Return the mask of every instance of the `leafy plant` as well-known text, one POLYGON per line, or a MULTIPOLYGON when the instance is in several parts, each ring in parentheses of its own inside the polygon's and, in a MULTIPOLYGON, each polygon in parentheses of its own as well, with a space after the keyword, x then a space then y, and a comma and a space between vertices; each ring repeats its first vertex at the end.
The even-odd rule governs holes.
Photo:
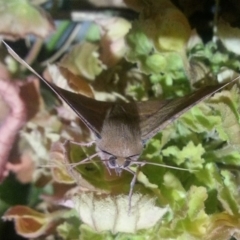
MULTIPOLYGON (((148 142, 140 160, 165 165, 163 168, 146 164, 139 171, 129 214, 128 195, 132 175, 125 171, 120 177, 114 174, 110 175, 104 164, 95 154, 95 146, 81 147, 75 144, 60 144, 68 140, 79 142, 89 142, 93 139, 91 134, 66 105, 56 100, 47 89, 39 87, 39 81, 32 77, 6 53, 1 56, 2 62, 0 66, 0 157, 0 178, 5 179, 0 188, 0 207, 3 220, 14 220, 16 233, 27 238, 40 238, 48 236, 59 236, 64 239, 222 239, 239 238, 239 206, 240 197, 238 189, 239 179, 238 169, 240 162, 239 90, 237 84, 216 94, 206 101, 195 106, 148 142), (24 188, 25 194, 18 202, 13 193, 20 195, 24 188), (183 168, 188 171, 166 168, 172 166, 183 168), (17 181, 7 174, 14 172, 17 181)), ((124 1, 128 6, 138 12, 139 18, 131 22, 118 16, 98 19, 89 25, 81 36, 81 42, 74 33, 66 45, 59 49, 58 44, 72 22, 63 21, 57 25, 55 34, 45 42, 38 37, 46 39, 53 29, 53 24, 45 12, 26 0, 10 0, 6 2, 2 0, 0 4, 2 26, 0 32, 5 40, 21 38, 30 39, 31 49, 27 56, 23 56, 29 64, 34 63, 36 67, 49 80, 61 87, 99 100, 112 101, 146 100, 156 98, 169 99, 183 96, 200 86, 229 80, 237 75, 239 68, 239 29, 233 28, 223 20, 215 22, 219 30, 212 40, 203 43, 204 36, 192 32, 188 18, 192 14, 187 5, 181 6, 184 13, 168 0, 157 0, 124 1), (40 48, 47 54, 58 50, 53 56, 54 61, 46 68, 46 62, 41 60, 40 48), (9 19, 13 22, 12 26, 7 25, 9 19), (35 37, 28 37, 31 32, 35 37)))

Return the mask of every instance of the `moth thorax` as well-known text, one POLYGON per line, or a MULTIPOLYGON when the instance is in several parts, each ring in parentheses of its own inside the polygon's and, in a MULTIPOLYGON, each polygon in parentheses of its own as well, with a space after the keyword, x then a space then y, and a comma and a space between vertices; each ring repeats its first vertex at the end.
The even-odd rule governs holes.
POLYGON ((107 122, 103 127, 101 134, 101 139, 98 139, 96 142, 97 147, 102 150, 107 152, 114 156, 119 157, 121 160, 118 161, 124 161, 125 158, 138 154, 141 154, 143 147, 139 129, 134 125, 126 124, 120 122, 117 124, 113 124, 116 122, 112 121, 107 121, 107 122))
POLYGON ((114 156, 118 159, 119 163, 124 162, 124 160, 128 157, 135 155, 140 155, 143 149, 143 145, 141 141, 142 140, 135 139, 131 141, 129 141, 129 139, 115 137, 115 139, 107 140, 103 138, 97 141, 96 140, 96 144, 99 149, 109 153, 114 156))

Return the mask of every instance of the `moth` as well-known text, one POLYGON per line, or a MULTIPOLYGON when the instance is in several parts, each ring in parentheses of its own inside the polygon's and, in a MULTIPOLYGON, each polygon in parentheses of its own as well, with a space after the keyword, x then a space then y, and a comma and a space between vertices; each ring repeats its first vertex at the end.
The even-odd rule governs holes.
POLYGON ((10 54, 19 62, 25 66, 40 79, 61 99, 68 104, 81 120, 93 133, 95 137, 95 142, 99 156, 103 161, 108 169, 114 169, 119 176, 124 169, 134 174, 130 189, 129 198, 130 200, 137 174, 129 168, 133 163, 140 167, 142 163, 138 161, 139 158, 147 141, 181 115, 197 104, 238 79, 234 79, 229 82, 215 86, 207 86, 189 95, 180 98, 169 100, 158 100, 138 102, 122 103, 108 102, 98 101, 80 94, 73 93, 65 90, 49 82, 40 75, 23 60, 5 43, 10 54))

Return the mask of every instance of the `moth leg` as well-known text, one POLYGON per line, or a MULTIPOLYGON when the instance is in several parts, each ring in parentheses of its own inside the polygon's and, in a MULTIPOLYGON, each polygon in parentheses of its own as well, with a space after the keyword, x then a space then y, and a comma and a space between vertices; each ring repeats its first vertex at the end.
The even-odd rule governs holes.
POLYGON ((131 203, 133 192, 134 187, 136 182, 138 173, 140 168, 139 164, 136 168, 136 170, 134 173, 131 169, 127 168, 129 169, 126 169, 134 175, 131 181, 130 185, 130 189, 128 197, 128 215, 130 215, 131 209, 131 203))
POLYGON ((104 163, 105 166, 107 170, 109 175, 111 176, 112 175, 111 172, 110 168, 107 166, 108 165, 104 163))

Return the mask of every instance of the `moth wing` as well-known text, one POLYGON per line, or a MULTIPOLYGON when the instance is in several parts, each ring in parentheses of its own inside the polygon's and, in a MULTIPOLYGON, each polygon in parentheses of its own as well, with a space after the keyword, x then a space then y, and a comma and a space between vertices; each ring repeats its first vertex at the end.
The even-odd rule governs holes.
POLYGON ((78 116, 85 125, 95 134, 97 138, 101 138, 101 132, 103 125, 105 119, 109 112, 113 107, 115 103, 109 102, 98 101, 92 98, 87 97, 83 95, 67 91, 56 86, 52 84, 51 83, 52 88, 53 88, 58 92, 58 96, 71 107, 71 108, 78 116))
POLYGON ((27 68, 40 79, 61 99, 69 105, 72 109, 90 130, 99 138, 101 138, 101 130, 106 116, 111 109, 114 105, 114 103, 108 102, 103 102, 95 100, 96 99, 89 98, 83 95, 70 92, 60 88, 53 84, 49 82, 39 74, 28 64, 22 59, 3 41, 8 51, 18 62, 22 64, 27 68))
POLYGON ((179 98, 171 100, 155 101, 138 102, 137 105, 138 108, 141 133, 141 137, 143 141, 145 141, 151 138, 184 113, 197 104, 231 83, 239 78, 236 78, 224 84, 213 86, 207 86, 189 95, 179 98))
MULTIPOLYGON (((191 94, 184 97, 171 100, 141 102, 135 103, 138 114, 131 112, 128 113, 135 119, 136 119, 141 131, 141 139, 145 141, 154 136, 158 132, 164 128, 170 123, 198 103, 224 87, 239 79, 236 78, 227 83, 215 86, 207 86, 191 94)), ((89 129, 93 131, 97 137, 101 137, 100 133, 106 116, 111 110, 116 103, 101 102, 84 96, 79 94, 75 94, 62 89, 50 83, 41 76, 22 59, 3 41, 11 55, 19 62, 25 66, 45 83, 54 92, 72 108, 89 129)))

